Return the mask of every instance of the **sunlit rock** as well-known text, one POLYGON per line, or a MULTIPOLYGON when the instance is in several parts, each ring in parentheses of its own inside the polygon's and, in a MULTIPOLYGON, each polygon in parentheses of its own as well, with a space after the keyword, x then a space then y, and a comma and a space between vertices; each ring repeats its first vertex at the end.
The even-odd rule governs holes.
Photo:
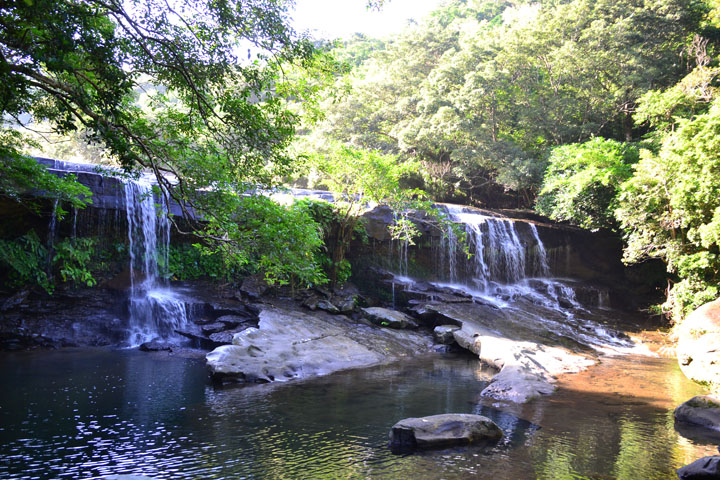
POLYGON ((435 327, 433 331, 434 337, 438 343, 445 345, 449 345, 455 343, 455 339, 453 333, 461 327, 454 325, 442 325, 435 327))
POLYGON ((568 327, 564 332, 559 327, 563 324, 551 322, 550 312, 535 309, 541 316, 529 311, 503 309, 480 303, 458 304, 433 303, 424 307, 434 310, 440 318, 461 325, 451 333, 459 346, 477 355, 484 362, 500 371, 482 392, 483 396, 501 400, 524 403, 538 396, 553 393, 556 375, 581 371, 595 362, 589 346, 581 342, 580 333, 568 327), (553 332, 547 327, 556 327, 553 332))
POLYGON ((212 378, 216 381, 231 381, 261 383, 319 376, 343 369, 370 366, 427 351, 432 341, 427 335, 411 331, 380 328, 355 323, 343 315, 330 315, 324 312, 307 313, 287 308, 267 306, 260 314, 260 320, 257 328, 251 327, 235 335, 232 344, 218 347, 206 356, 207 364, 212 378))
POLYGON ((713 391, 720 391, 720 298, 700 307, 690 314, 680 325, 678 329, 677 357, 681 369, 685 375, 693 380, 708 385, 713 391))

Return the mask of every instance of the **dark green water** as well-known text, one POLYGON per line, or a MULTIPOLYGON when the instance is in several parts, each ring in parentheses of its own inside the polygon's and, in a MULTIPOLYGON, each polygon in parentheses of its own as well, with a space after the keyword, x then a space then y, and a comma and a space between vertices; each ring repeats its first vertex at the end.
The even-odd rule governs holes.
POLYGON ((490 375, 473 358, 438 355, 365 370, 348 371, 315 380, 286 385, 214 390, 206 381, 204 360, 128 351, 96 351, 5 354, 0 357, 0 478, 99 478, 112 474, 141 474, 158 478, 282 478, 336 478, 441 479, 484 478, 511 479, 534 478, 560 479, 569 478, 672 478, 675 467, 714 452, 714 446, 681 438, 673 429, 671 405, 698 392, 666 359, 640 359, 637 367, 650 382, 649 390, 634 396, 609 383, 610 392, 596 391, 602 375, 564 384, 557 394, 522 407, 479 402, 478 395, 490 375), (509 435, 508 441, 491 449, 468 448, 402 456, 391 455, 386 445, 389 427, 401 418, 446 412, 475 412, 492 416, 509 435))

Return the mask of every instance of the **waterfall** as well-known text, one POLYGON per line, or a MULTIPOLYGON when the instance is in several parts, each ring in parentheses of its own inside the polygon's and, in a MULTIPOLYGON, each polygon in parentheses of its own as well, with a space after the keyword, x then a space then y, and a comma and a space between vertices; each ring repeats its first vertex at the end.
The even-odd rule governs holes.
POLYGON ((540 239, 536 226, 531 223, 530 228, 536 243, 535 261, 534 268, 534 275, 542 277, 550 277, 550 271, 546 249, 545 249, 544 245, 540 239))
POLYGON ((160 275, 158 260, 161 256, 167 269, 170 233, 167 204, 162 197, 156 199, 153 190, 153 186, 146 178, 135 181, 126 181, 124 187, 126 216, 127 216, 130 265, 130 288, 128 345, 133 346, 156 339, 167 339, 175 335, 175 329, 184 327, 187 323, 187 313, 185 303, 176 293, 165 285, 160 275))
POLYGON ((464 226, 465 234, 470 255, 468 261, 459 261, 461 254, 457 238, 452 229, 448 227, 441 246, 447 259, 446 280, 454 284, 458 283, 472 286, 481 291, 487 291, 493 284, 514 284, 534 276, 547 277, 550 271, 546 251, 534 225, 528 223, 532 239, 532 244, 522 240, 517 228, 518 222, 506 219, 465 211, 462 207, 448 206, 448 212, 451 220, 464 226))
POLYGON ((47 237, 48 253, 47 264, 49 270, 52 259, 54 245, 56 236, 57 224, 57 220, 59 201, 58 199, 55 199, 53 205, 50 221, 48 227, 48 239, 47 237))

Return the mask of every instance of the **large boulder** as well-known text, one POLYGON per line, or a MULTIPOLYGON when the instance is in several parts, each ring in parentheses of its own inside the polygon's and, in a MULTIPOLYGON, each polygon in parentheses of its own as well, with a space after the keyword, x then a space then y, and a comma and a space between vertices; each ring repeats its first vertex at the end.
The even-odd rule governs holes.
POLYGON ((429 350, 432 341, 427 335, 410 331, 386 329, 355 323, 343 315, 332 315, 318 311, 311 314, 288 307, 267 306, 260 314, 260 320, 257 328, 251 327, 235 335, 232 345, 220 346, 205 356, 212 380, 262 383, 323 375, 344 369, 376 365, 429 350))
POLYGON ((678 477, 683 480, 720 480, 720 456, 707 456, 709 457, 704 457, 688 465, 677 470, 678 477))
POLYGON ((677 357, 681 369, 688 378, 707 385, 714 391, 720 391, 720 298, 700 307, 690 314, 680 325, 678 329, 677 357))
POLYGON ((676 408, 674 415, 675 421, 712 431, 720 436, 720 400, 710 396, 696 396, 676 408))
POLYGON ((503 438, 503 432, 496 424, 487 417, 471 414, 441 414, 425 417, 404 419, 392 426, 389 436, 389 446, 396 451, 405 451, 419 449, 441 448, 456 445, 471 444, 494 443, 503 438))

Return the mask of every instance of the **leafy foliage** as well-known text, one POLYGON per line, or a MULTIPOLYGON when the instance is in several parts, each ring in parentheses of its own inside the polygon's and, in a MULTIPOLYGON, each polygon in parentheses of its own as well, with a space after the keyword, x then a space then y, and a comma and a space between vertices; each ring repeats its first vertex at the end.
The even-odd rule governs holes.
MULTIPOLYGON (((224 268, 252 274, 262 272, 269 284, 300 286, 320 285, 327 281, 317 260, 317 254, 322 245, 322 238, 319 226, 312 218, 305 204, 299 202, 286 207, 263 195, 236 196, 232 201, 232 217, 216 232, 224 231, 232 241, 197 245, 202 255, 219 255, 223 260, 224 268)), ((214 225, 209 225, 208 231, 213 232, 214 225)))
POLYGON ((670 291, 664 308, 678 321, 692 309, 717 296, 720 282, 720 153, 720 104, 715 99, 707 112, 677 121, 677 129, 664 136, 659 153, 645 152, 636 169, 634 176, 622 185, 617 216, 627 235, 628 244, 625 254, 626 261, 638 261, 646 257, 662 258, 667 264, 669 270, 681 279, 670 291))
POLYGON ((389 226, 392 238, 411 243, 419 234, 416 222, 432 219, 442 221, 442 213, 433 207, 424 190, 402 187, 404 179, 416 172, 419 166, 416 161, 400 161, 396 155, 383 154, 381 151, 362 149, 333 142, 325 151, 314 155, 310 164, 311 172, 309 176, 333 193, 335 199, 331 207, 320 207, 317 203, 311 204, 315 217, 324 228, 326 243, 330 256, 329 275, 332 284, 341 283, 350 276, 349 264, 344 257, 354 235, 358 233, 360 216, 367 208, 382 205, 389 206, 395 217, 393 224, 389 226))
MULTIPOLYGON (((287 25, 289 2, 282 0, 181 1, 168 3, 162 0, 98 1, 85 2, 37 0, 0 6, 0 87, 2 124, 0 154, 11 175, 3 174, 0 193, 15 198, 29 189, 43 188, 64 199, 79 203, 86 190, 73 190, 71 179, 54 182, 18 155, 26 149, 16 131, 19 126, 49 125, 55 135, 80 133, 90 141, 101 145, 130 175, 143 170, 154 172, 162 195, 178 202, 190 227, 182 232, 202 237, 233 256, 254 257, 252 238, 233 222, 244 215, 237 193, 272 186, 295 167, 287 149, 301 116, 318 116, 314 98, 336 69, 334 60, 297 35, 287 25), (252 62, 237 57, 243 42, 263 52, 252 62)), ((269 270, 285 267, 270 264, 273 254, 260 259, 269 270)), ((280 279, 287 275, 278 271, 269 276, 280 279)))
MULTIPOLYGON (((203 278, 219 281, 227 281, 237 276, 241 273, 227 263, 220 252, 208 252, 199 244, 182 243, 182 244, 171 244, 168 253, 168 265, 159 265, 163 275, 172 280, 195 280, 203 278)), ((160 260, 164 259, 161 254, 160 260)))
POLYGON ((567 221, 591 230, 614 227, 614 218, 615 198, 620 184, 632 175, 632 166, 639 160, 638 151, 635 146, 598 137, 581 144, 569 144, 554 148, 551 153, 543 187, 538 198, 536 210, 556 220, 567 221))
POLYGON ((46 197, 57 199, 59 208, 55 213, 61 218, 67 212, 62 208, 65 203, 75 208, 83 208, 92 202, 92 193, 88 188, 76 182, 73 174, 62 177, 49 173, 44 165, 39 164, 35 159, 18 154, 15 148, 24 144, 23 140, 18 131, 0 131, 0 166, 2 170, 0 177, 0 196, 24 205, 37 213, 41 207, 40 197, 46 197))
POLYGON ((14 286, 38 285, 50 293, 54 290, 54 286, 46 271, 46 267, 48 259, 48 251, 34 231, 31 231, 15 240, 0 240, 0 262, 8 267, 10 284, 14 286))
POLYGON ((53 263, 57 264, 60 276, 64 282, 70 281, 76 285, 83 285, 89 287, 95 286, 97 283, 89 269, 95 249, 95 240, 91 238, 66 238, 53 246, 55 253, 53 257, 53 263))
MULTIPOLYGON (((638 99, 649 90, 672 85, 687 72, 685 63, 677 61, 695 31, 699 30, 707 9, 703 1, 675 0, 617 2, 609 0, 574 0, 565 2, 448 2, 416 27, 389 41, 337 84, 339 89, 349 84, 349 94, 342 99, 330 98, 325 104, 327 119, 315 132, 322 142, 329 139, 418 160, 422 165, 424 188, 437 198, 450 198, 497 206, 508 204, 502 190, 515 192, 518 204, 530 206, 541 182, 549 150, 558 145, 583 142, 596 135, 625 142, 638 136, 631 117, 638 99)), ((368 42, 358 38, 354 58, 362 58, 368 42)), ((353 43, 342 46, 342 56, 353 50, 353 43)))
POLYGON ((49 249, 40 239, 34 229, 14 240, 0 240, 0 263, 7 267, 10 285, 15 287, 30 286, 39 286, 49 293, 53 293, 56 286, 55 273, 59 274, 63 282, 70 282, 74 285, 92 287, 97 283, 91 272, 93 257, 96 253, 96 241, 91 238, 66 238, 55 244, 49 249))

